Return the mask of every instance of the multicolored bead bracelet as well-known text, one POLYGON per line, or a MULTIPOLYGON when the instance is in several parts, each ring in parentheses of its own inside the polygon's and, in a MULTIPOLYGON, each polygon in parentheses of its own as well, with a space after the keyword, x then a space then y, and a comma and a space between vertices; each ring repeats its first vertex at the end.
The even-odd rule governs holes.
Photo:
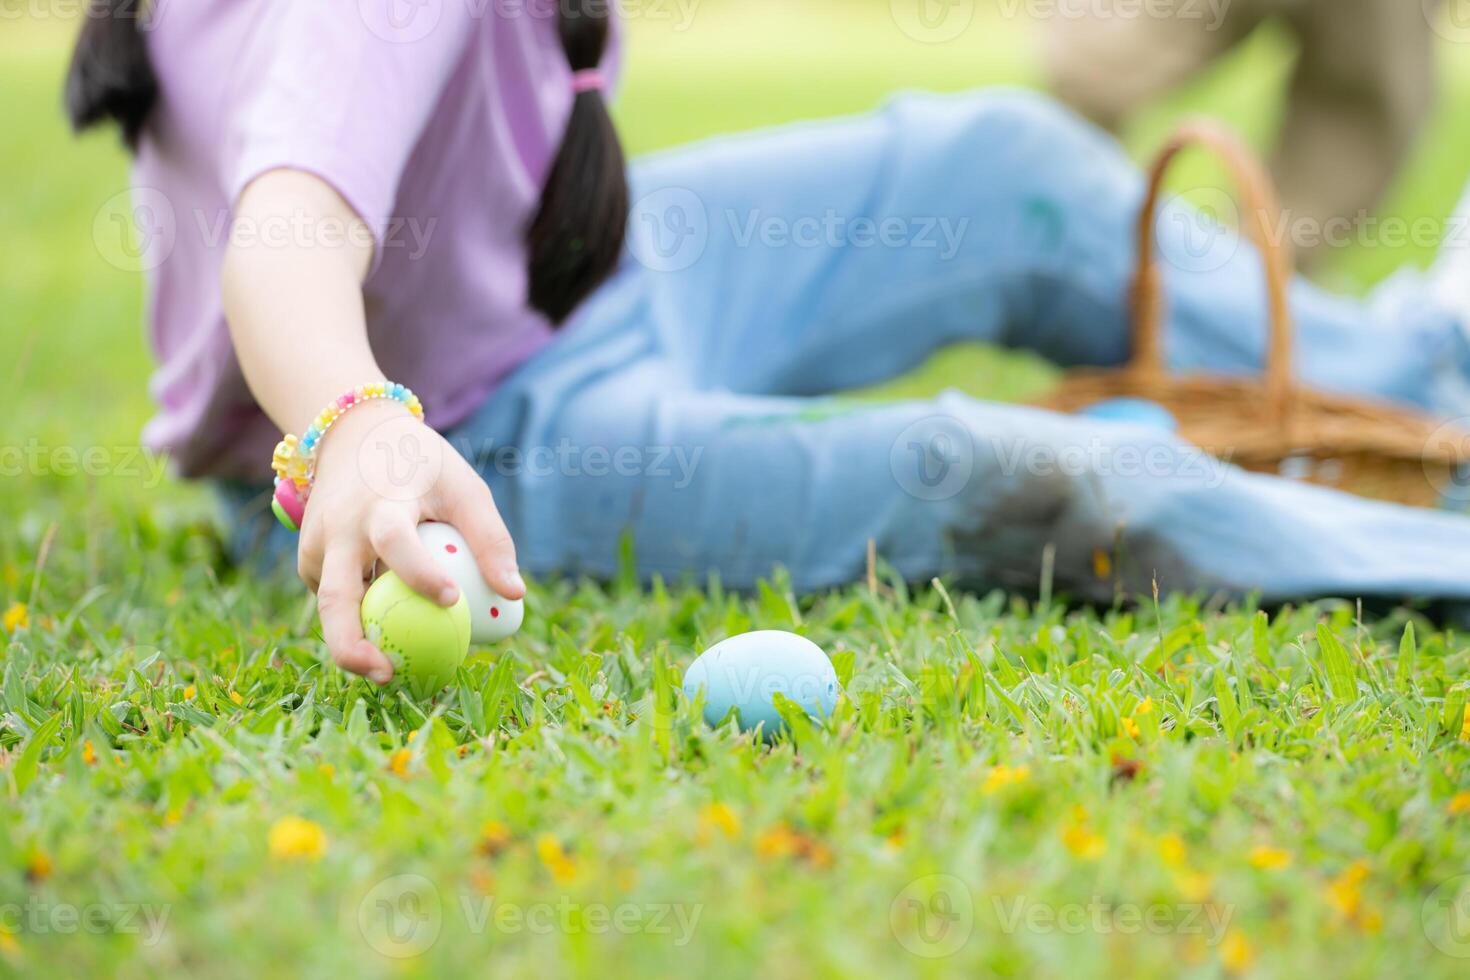
POLYGON ((271 508, 280 523, 292 531, 299 531, 313 480, 317 451, 323 439, 334 423, 355 406, 369 401, 387 399, 401 403, 421 422, 424 417, 423 408, 417 396, 408 388, 400 384, 384 381, 365 384, 344 393, 324 409, 300 438, 287 433, 276 447, 272 459, 272 468, 275 473, 275 487, 271 508))

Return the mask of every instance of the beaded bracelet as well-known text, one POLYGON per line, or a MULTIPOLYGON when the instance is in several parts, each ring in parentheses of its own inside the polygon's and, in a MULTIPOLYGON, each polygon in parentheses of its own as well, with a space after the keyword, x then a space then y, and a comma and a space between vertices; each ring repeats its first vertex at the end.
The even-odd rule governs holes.
POLYGON ((272 458, 272 468, 275 474, 275 488, 272 501, 272 510, 279 522, 292 531, 299 530, 313 481, 317 451, 327 432, 338 419, 355 406, 373 400, 392 400, 404 405, 421 422, 425 415, 417 395, 403 385, 385 381, 365 384, 344 393, 324 409, 300 438, 287 433, 275 449, 272 458))

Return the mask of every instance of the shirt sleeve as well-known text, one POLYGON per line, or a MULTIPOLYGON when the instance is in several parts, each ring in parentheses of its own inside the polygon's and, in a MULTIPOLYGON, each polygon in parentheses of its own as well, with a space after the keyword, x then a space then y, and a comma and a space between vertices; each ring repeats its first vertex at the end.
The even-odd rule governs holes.
POLYGON ((266 5, 271 22, 252 54, 246 94, 225 110, 231 113, 221 165, 228 198, 233 202, 253 179, 271 169, 292 168, 311 172, 333 186, 382 241, 406 163, 474 33, 473 4, 447 0, 288 0, 266 5))

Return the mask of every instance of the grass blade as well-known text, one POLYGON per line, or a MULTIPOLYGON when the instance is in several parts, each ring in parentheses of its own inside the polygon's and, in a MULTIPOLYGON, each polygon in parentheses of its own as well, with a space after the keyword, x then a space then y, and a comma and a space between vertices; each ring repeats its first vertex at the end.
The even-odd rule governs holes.
POLYGON ((1398 689, 1405 690, 1409 689, 1417 655, 1417 644, 1414 626, 1412 620, 1406 624, 1400 643, 1395 676, 1395 684, 1398 689))
POLYGON ((1332 697, 1337 702, 1353 702, 1357 696, 1356 675, 1354 666, 1344 647, 1339 639, 1325 623, 1318 623, 1317 628, 1319 647, 1322 654, 1332 697))

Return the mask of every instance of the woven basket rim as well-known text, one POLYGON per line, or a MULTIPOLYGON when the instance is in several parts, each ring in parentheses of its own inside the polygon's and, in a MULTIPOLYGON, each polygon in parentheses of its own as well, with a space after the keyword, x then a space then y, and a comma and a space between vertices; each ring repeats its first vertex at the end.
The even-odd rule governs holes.
POLYGON ((1216 455, 1263 455, 1328 457, 1347 454, 1372 454, 1453 466, 1470 464, 1470 431, 1450 423, 1438 423, 1427 416, 1380 399, 1341 396, 1304 387, 1295 388, 1292 415, 1284 429, 1269 417, 1266 386, 1254 377, 1194 373, 1153 377, 1143 384, 1128 370, 1080 369, 1070 374, 1041 400, 1041 406, 1073 413, 1099 401, 1132 396, 1158 403, 1175 416, 1184 435, 1216 455), (1236 407, 1226 430, 1216 407, 1225 401, 1236 407), (1198 414, 1208 414, 1207 421, 1199 421, 1198 414))

